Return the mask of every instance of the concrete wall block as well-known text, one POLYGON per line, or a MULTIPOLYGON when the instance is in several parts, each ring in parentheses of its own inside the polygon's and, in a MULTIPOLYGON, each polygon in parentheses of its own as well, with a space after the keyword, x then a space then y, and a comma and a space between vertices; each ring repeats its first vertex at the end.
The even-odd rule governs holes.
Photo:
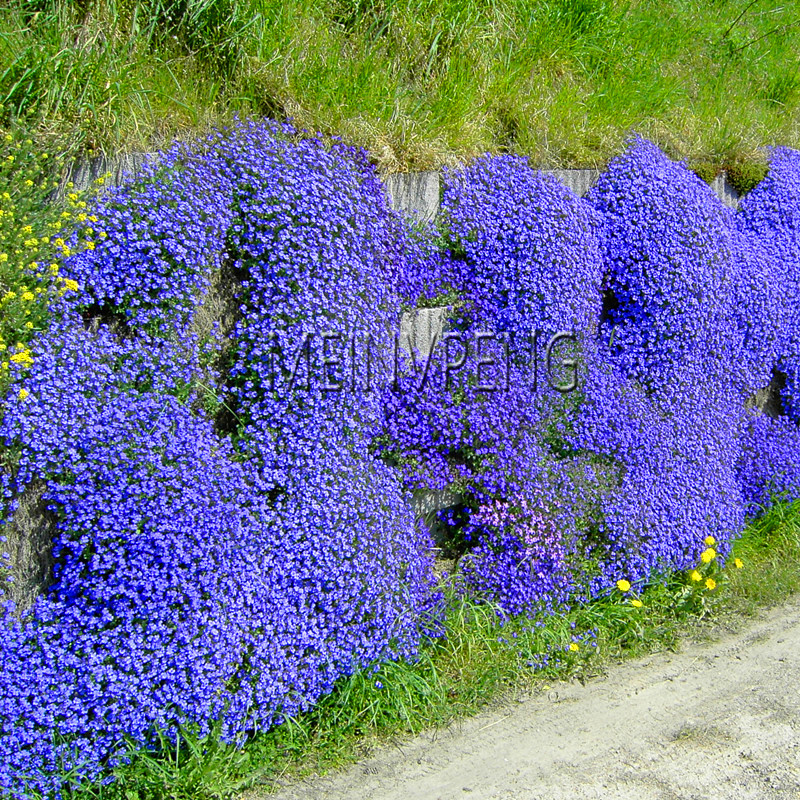
POLYGON ((391 206, 396 210, 411 214, 417 214, 424 220, 433 220, 438 213, 440 205, 441 175, 437 170, 413 173, 398 173, 387 176, 384 180, 391 206))
POLYGON ((56 193, 56 197, 63 197, 66 193, 66 183, 70 182, 74 184, 73 191, 86 191, 92 187, 96 179, 108 173, 112 173, 104 186, 118 186, 125 182, 126 177, 135 176, 151 158, 155 158, 157 154, 141 153, 131 153, 112 158, 101 156, 89 159, 83 159, 74 163, 56 193))
POLYGON ((413 508, 414 512, 417 517, 424 517, 428 514, 433 513, 442 509, 458 505, 462 499, 460 495, 450 490, 445 489, 434 491, 419 491, 415 493, 413 501, 413 508))
POLYGON ((48 509, 44 499, 45 483, 39 482, 27 486, 19 497, 18 506, 12 519, 0 529, 0 533, 6 540, 0 544, 0 549, 9 555, 9 559, 0 570, 0 600, 13 600, 19 613, 29 609, 34 601, 52 582, 53 572, 52 546, 56 531, 56 518, 48 509))
POLYGON ((564 185, 580 197, 583 197, 598 180, 600 175, 600 171, 595 169, 558 169, 556 170, 542 170, 542 174, 554 176, 564 185))
POLYGON ((715 178, 711 185, 711 187, 721 201, 727 206, 733 209, 737 209, 739 205, 739 195, 729 181, 726 174, 723 172, 715 178))
POLYGON ((447 317, 451 310, 450 307, 435 307, 418 309, 410 312, 404 312, 401 319, 400 336, 400 347, 410 354, 412 349, 417 351, 422 358, 427 358, 436 343, 440 342, 447 325, 447 317))

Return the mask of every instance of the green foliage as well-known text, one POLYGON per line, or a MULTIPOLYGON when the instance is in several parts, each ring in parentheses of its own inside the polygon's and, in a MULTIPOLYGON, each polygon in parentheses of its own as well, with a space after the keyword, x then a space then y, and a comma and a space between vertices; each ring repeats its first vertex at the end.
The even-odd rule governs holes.
POLYGON ((386 170, 433 168, 488 151, 526 153, 540 166, 598 166, 619 152, 632 128, 656 142, 672 156, 714 165, 759 163, 759 147, 776 142, 797 146, 800 79, 794 65, 800 34, 788 5, 765 15, 756 7, 744 13, 731 3, 667 2, 624 3, 619 0, 464 1, 386 0, 13 0, 0 7, 0 96, 6 125, 19 116, 46 135, 67 136, 74 147, 152 150, 173 138, 229 120, 236 113, 292 118, 302 127, 340 135, 371 150, 386 170))
POLYGON ((747 194, 750 191, 764 178, 768 170, 766 164, 754 162, 741 162, 737 163, 730 163, 725 165, 725 170, 730 183, 740 196, 747 194))
POLYGON ((60 184, 53 178, 63 171, 65 157, 42 151, 22 131, 13 128, 0 132, 0 181, 5 189, 0 194, 0 387, 5 385, 10 359, 22 357, 32 336, 45 326, 47 301, 54 295, 77 288, 59 276, 58 260, 70 252, 64 238, 76 227, 82 232, 80 247, 93 246, 91 221, 86 212, 86 200, 68 187, 65 202, 50 202, 60 184))
POLYGON ((692 168, 694 172, 701 180, 707 184, 711 185, 721 171, 719 166, 709 162, 700 162, 695 164, 692 168))

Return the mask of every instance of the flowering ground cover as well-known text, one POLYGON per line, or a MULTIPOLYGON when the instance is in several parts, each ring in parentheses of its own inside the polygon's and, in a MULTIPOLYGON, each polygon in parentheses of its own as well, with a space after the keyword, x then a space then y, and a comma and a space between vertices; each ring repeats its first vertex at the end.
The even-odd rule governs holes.
MULTIPOLYGON (((55 524, 52 580, 29 609, 5 604, 0 641, 0 787, 12 796, 64 795, 71 785, 106 779, 131 753, 169 746, 182 730, 236 745, 325 701, 336 685, 423 658, 429 642, 448 636, 454 597, 521 620, 561 614, 594 598, 616 598, 639 610, 642 590, 660 575, 672 575, 687 605, 703 606, 748 519, 777 502, 800 498, 797 403, 798 195, 800 156, 783 148, 773 152, 774 168, 737 214, 725 208, 696 176, 643 139, 633 139, 584 201, 514 157, 484 158, 447 174, 438 226, 420 226, 391 212, 374 168, 363 151, 283 125, 242 122, 189 145, 176 145, 135 180, 79 207, 73 230, 48 237, 49 256, 27 268, 55 286, 43 292, 46 314, 8 360, 3 418, 2 521, 9 534, 25 494, 39 485, 55 524), (393 349, 402 311, 421 301, 450 304, 447 339, 428 361, 393 349), (574 390, 531 379, 540 341, 566 330, 577 380, 574 390), (446 488, 459 492, 460 503, 439 513, 432 530, 413 517, 411 492, 446 488), (770 419, 748 402, 775 375, 784 376, 781 417, 770 419), (457 565, 444 584, 434 576, 434 533, 457 565)), ((527 654, 534 669, 549 665, 548 644, 540 636, 541 651, 527 654)), ((576 635, 567 651, 578 654, 590 639, 576 635)))

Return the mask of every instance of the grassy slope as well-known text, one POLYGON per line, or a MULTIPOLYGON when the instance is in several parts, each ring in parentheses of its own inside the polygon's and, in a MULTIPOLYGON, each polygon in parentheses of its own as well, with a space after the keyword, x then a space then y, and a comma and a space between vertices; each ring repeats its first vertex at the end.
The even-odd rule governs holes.
POLYGON ((292 117, 302 126, 340 135, 371 150, 381 166, 389 171, 437 166, 484 152, 512 151, 531 156, 537 165, 601 165, 621 149, 632 128, 654 139, 673 156, 718 165, 764 159, 758 148, 774 143, 800 145, 800 78, 796 55, 800 47, 800 14, 790 2, 777 7, 763 0, 631 0, 316 0, 185 0, 183 15, 164 11, 175 0, 16 0, 0 11, 0 98, 7 118, 23 114, 42 136, 77 147, 113 150, 157 147, 175 135, 184 136, 240 113, 292 117))

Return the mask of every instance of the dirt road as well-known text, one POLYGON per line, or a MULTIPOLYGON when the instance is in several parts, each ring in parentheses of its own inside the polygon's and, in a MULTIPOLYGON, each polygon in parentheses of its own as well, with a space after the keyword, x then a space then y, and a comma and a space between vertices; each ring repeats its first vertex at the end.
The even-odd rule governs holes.
POLYGON ((387 749, 341 773, 289 786, 273 797, 282 800, 448 800, 452 798, 484 800, 580 800, 584 798, 657 800, 762 800, 800 798, 800 601, 796 600, 713 642, 685 645, 678 654, 661 654, 610 668, 608 677, 581 683, 555 685, 541 695, 521 698, 444 730, 423 735, 387 749))

